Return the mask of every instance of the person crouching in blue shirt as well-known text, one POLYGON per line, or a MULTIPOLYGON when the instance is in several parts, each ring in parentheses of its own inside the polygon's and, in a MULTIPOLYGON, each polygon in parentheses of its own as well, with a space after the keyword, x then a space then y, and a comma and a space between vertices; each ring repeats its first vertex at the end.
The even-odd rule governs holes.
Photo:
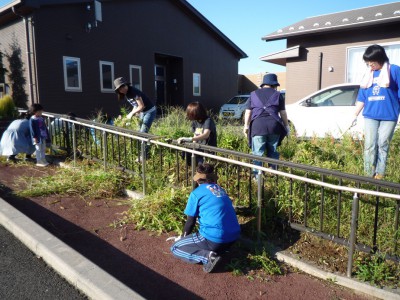
POLYGON ((216 183, 217 178, 212 165, 206 163, 198 165, 196 173, 193 179, 199 185, 190 195, 184 212, 187 216, 187 220, 185 224, 182 236, 174 238, 176 242, 172 245, 171 250, 174 256, 187 262, 194 264, 199 263, 203 264, 203 271, 210 274, 220 259, 220 255, 230 247, 240 237, 240 226, 231 200, 225 191, 216 183), (199 230, 195 233, 191 233, 196 223, 197 218, 199 222, 199 230))

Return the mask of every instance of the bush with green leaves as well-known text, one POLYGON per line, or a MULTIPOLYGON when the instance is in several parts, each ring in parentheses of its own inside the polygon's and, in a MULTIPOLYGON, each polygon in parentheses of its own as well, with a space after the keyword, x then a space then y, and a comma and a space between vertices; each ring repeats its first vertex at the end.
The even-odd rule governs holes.
POLYGON ((18 112, 14 103, 13 99, 9 95, 3 96, 5 97, 0 98, 0 119, 11 118, 13 118, 17 116, 18 112))

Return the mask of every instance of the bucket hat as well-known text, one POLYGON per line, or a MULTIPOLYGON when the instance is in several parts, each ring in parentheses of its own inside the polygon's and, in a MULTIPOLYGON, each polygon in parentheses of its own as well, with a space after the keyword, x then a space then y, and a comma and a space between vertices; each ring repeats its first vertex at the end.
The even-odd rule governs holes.
POLYGON ((114 80, 115 92, 117 92, 120 87, 124 85, 130 85, 130 83, 123 77, 119 77, 114 80))
POLYGON ((265 85, 276 86, 280 86, 280 85, 277 79, 277 75, 273 73, 269 73, 265 75, 264 74, 263 80, 260 86, 261 87, 263 87, 265 85))

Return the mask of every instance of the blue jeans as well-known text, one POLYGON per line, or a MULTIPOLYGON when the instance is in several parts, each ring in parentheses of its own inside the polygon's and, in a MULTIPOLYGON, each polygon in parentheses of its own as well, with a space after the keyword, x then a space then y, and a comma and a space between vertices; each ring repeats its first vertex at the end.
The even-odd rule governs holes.
POLYGON ((364 171, 366 176, 373 176, 376 174, 384 175, 385 173, 386 163, 390 142, 393 136, 394 131, 397 121, 383 121, 372 119, 364 118, 365 130, 364 153, 364 171))
POLYGON ((140 115, 141 126, 140 127, 140 132, 148 133, 152 124, 156 117, 157 110, 155 106, 154 107, 145 112, 141 112, 140 115))
MULTIPOLYGON (((267 157, 275 159, 279 159, 279 152, 277 151, 280 135, 274 134, 272 135, 260 136, 256 136, 252 137, 252 154, 255 155, 259 156, 263 156, 265 152, 266 149, 267 151, 267 157)), ((258 161, 254 161, 253 163, 258 166, 262 166, 262 162, 258 161)), ((276 165, 270 164, 269 163, 269 167, 276 169, 276 165)), ((253 169, 253 173, 258 173, 258 171, 253 169)))

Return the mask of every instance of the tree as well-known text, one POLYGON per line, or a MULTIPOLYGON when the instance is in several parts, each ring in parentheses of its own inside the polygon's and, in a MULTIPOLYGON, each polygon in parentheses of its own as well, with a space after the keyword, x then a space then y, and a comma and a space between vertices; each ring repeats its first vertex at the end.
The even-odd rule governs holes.
POLYGON ((3 64, 3 58, 4 54, 0 51, 0 83, 5 83, 5 74, 7 71, 3 64))
POLYGON ((27 102, 28 98, 27 94, 25 90, 26 80, 24 76, 24 71, 25 71, 23 62, 21 56, 21 49, 16 39, 14 37, 12 44, 10 44, 10 48, 11 52, 8 54, 6 54, 9 64, 9 72, 8 76, 11 84, 12 96, 14 102, 17 107, 23 108, 27 108, 27 102))

